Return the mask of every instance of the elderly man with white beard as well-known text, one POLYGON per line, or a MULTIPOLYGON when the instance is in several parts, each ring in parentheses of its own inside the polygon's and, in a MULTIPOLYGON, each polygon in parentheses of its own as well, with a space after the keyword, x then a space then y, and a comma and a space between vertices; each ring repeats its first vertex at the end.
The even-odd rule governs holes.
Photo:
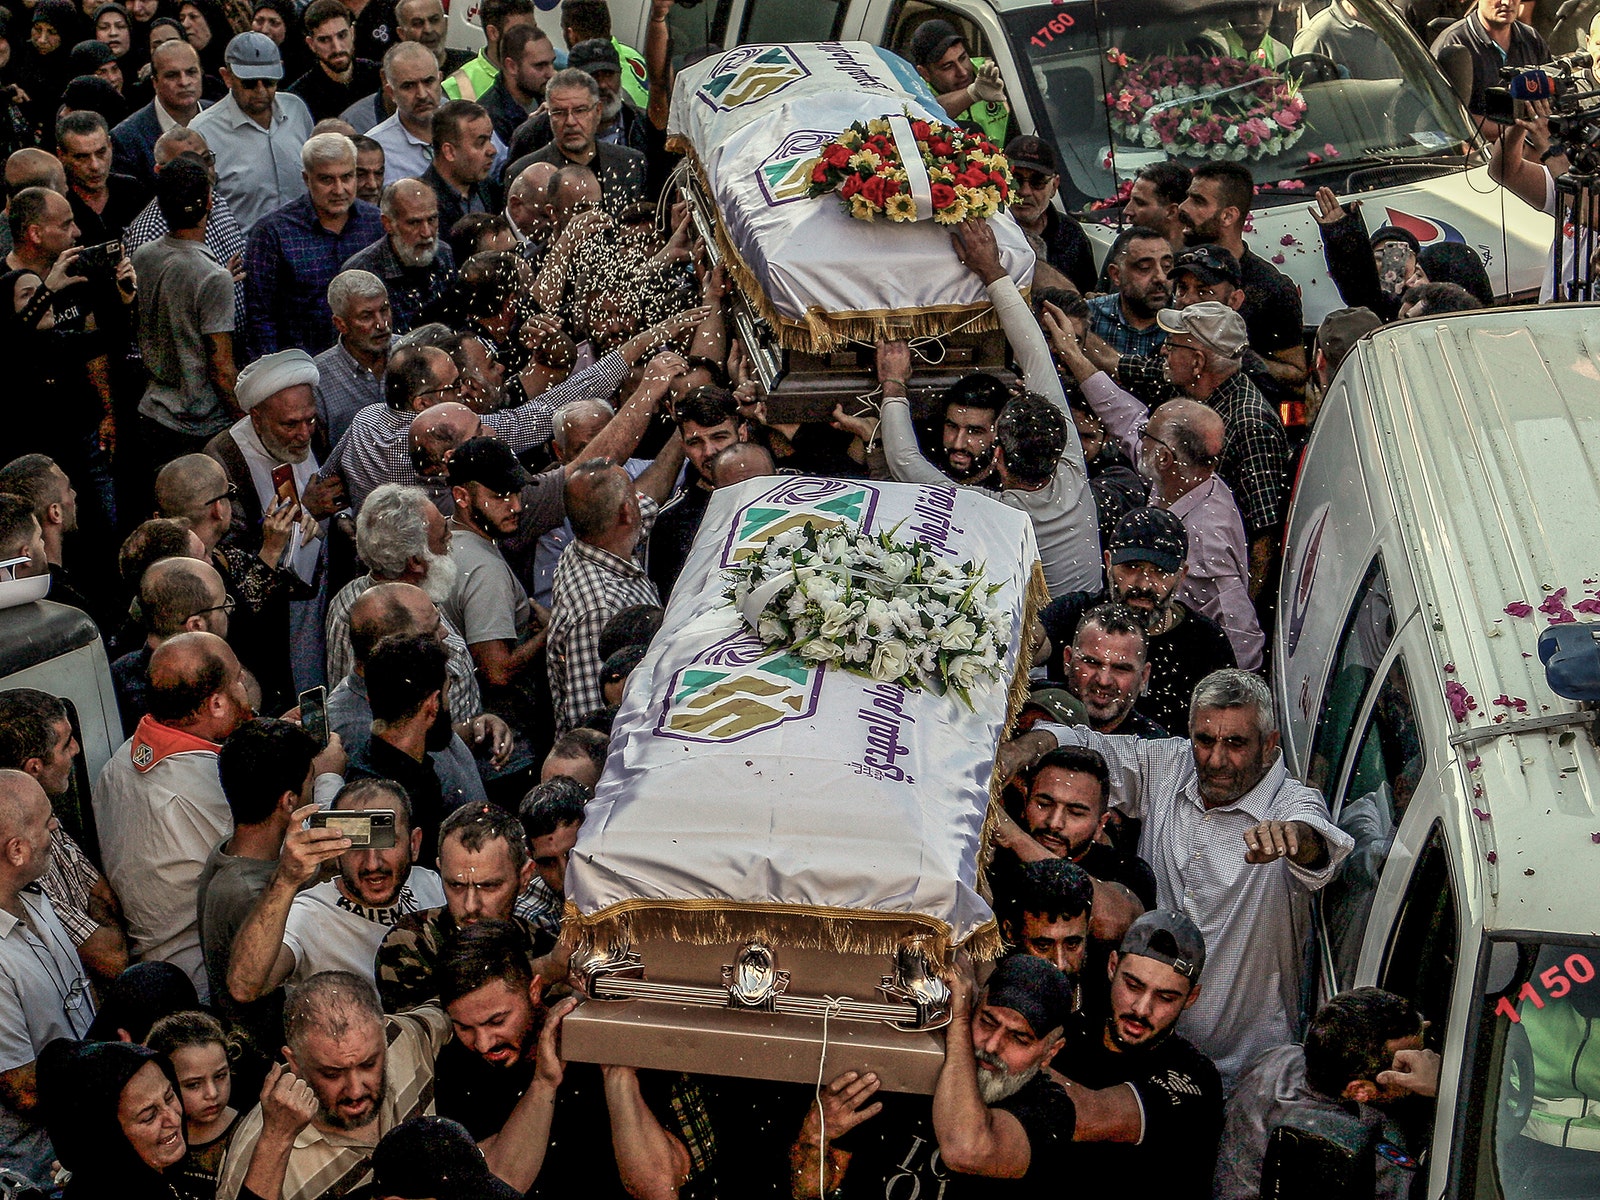
POLYGON ((224 466, 234 499, 235 530, 248 545, 260 544, 263 516, 291 514, 295 529, 277 566, 294 572, 304 583, 319 588, 316 596, 290 603, 290 659, 295 688, 301 690, 321 684, 322 644, 323 572, 319 569, 326 552, 327 520, 345 504, 343 481, 336 471, 319 476, 320 465, 310 447, 316 424, 315 388, 320 376, 311 355, 297 348, 264 355, 239 373, 235 391, 245 416, 208 442, 206 452, 224 466))
POLYGON ((380 199, 380 213, 385 236, 348 258, 343 269, 368 271, 386 287, 392 311, 392 329, 397 336, 407 333, 417 324, 420 312, 453 278, 457 265, 449 246, 441 237, 438 201, 431 188, 417 179, 403 178, 387 184, 380 199))

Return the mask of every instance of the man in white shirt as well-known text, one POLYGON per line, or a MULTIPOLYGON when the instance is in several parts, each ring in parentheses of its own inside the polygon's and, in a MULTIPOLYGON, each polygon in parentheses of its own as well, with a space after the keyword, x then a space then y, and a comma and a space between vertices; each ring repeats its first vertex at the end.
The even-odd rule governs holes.
POLYGON ((385 88, 395 103, 395 112, 374 127, 367 134, 384 149, 385 185, 407 178, 420 178, 427 170, 432 160, 432 133, 433 115, 442 102, 440 69, 434 55, 418 42, 401 42, 390 48, 383 57, 382 70, 385 88))
POLYGON ((96 1013, 88 982, 68 936, 49 900, 36 886, 50 863, 52 836, 58 824, 42 786, 27 773, 0 769, 0 1166, 19 1172, 43 1186, 49 1182, 53 1151, 42 1123, 37 1119, 38 1093, 35 1067, 38 1054, 51 1041, 59 1037, 84 1038, 96 1013))
POLYGON ((190 975, 203 1002, 209 995, 198 929, 196 899, 200 875, 213 847, 232 834, 233 822, 218 776, 217 753, 221 742, 253 715, 239 662, 228 644, 214 632, 188 632, 170 638, 152 651, 149 664, 148 710, 131 737, 106 761, 93 790, 93 804, 106 875, 123 904, 131 950, 135 959, 173 962, 190 975))
MULTIPOLYGON (((333 802, 334 812, 390 811, 395 815, 393 848, 358 847, 337 828, 292 827, 286 837, 276 871, 235 940, 228 972, 229 993, 238 1004, 253 1001, 287 982, 300 982, 324 971, 346 971, 372 981, 376 951, 398 916, 445 905, 445 894, 437 872, 412 865, 422 845, 423 830, 412 827, 410 804, 405 792, 391 781, 368 778, 345 785, 333 802), (303 890, 326 862, 339 859, 337 877, 303 890)), ((293 815, 296 822, 309 818, 316 809, 308 804, 293 815)))
POLYGON ((1215 1062, 1227 1090, 1262 1054, 1296 1039, 1312 894, 1331 880, 1354 844, 1351 837, 1329 821, 1324 797, 1286 774, 1270 691, 1258 677, 1236 668, 1213 672, 1196 687, 1191 704, 1190 738, 1147 739, 1094 733, 1090 728, 1041 725, 1002 747, 999 770, 1005 776, 1059 745, 1074 744, 1098 750, 1110 768, 1113 808, 1143 823, 1138 853, 1156 873, 1159 908, 1183 911, 1202 932, 1207 948, 1207 984, 1200 997, 1179 1022, 1179 1032, 1215 1062))

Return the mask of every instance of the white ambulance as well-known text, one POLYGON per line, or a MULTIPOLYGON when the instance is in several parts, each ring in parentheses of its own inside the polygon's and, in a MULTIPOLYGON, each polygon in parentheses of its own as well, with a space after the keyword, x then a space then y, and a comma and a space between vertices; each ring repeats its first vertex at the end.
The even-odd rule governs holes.
POLYGON ((1339 879, 1320 896, 1316 937, 1318 999, 1348 987, 1373 983, 1409 997, 1431 1023, 1426 1040, 1444 1056, 1426 1196, 1593 1197, 1600 1191, 1600 761, 1595 745, 1600 666, 1600 395, 1600 306, 1501 309, 1388 325, 1360 342, 1335 377, 1311 439, 1289 519, 1273 678, 1289 769, 1323 791, 1356 846, 1339 879))

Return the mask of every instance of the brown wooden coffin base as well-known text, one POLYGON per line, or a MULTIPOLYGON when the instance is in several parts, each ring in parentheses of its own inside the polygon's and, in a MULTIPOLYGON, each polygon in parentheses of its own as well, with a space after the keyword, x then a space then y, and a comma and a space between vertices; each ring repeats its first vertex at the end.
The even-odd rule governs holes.
MULTIPOLYGON (((654 1069, 814 1084, 823 1047, 822 1020, 754 1011, 721 1010, 632 999, 585 1002, 564 1020, 560 1034, 563 1059, 654 1069)), ((944 1057, 944 1032, 907 1032, 877 1023, 829 1020, 823 1082, 850 1070, 876 1073, 884 1090, 932 1095, 944 1057)))

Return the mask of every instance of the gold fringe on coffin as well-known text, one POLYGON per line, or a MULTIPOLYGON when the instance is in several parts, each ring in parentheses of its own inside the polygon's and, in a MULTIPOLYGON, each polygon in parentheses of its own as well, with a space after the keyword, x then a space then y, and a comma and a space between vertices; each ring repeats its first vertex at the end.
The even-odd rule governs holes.
MULTIPOLYGON (((1050 598, 1041 562, 1034 560, 1023 607, 1023 622, 1018 659, 1008 694, 1007 714, 1000 740, 1002 744, 1012 737, 1018 716, 1030 693, 1030 677, 1033 623, 1050 598)), ((992 833, 995 825, 1003 814, 1003 794, 1005 781, 1000 776, 997 763, 991 774, 989 789, 989 805, 981 836, 978 867, 979 890, 986 900, 993 902, 987 874, 993 855, 992 833)))
MULTIPOLYGON (((976 961, 992 961, 1007 949, 995 921, 986 922, 961 943, 951 946, 949 924, 921 914, 901 914, 841 907, 749 903, 707 899, 639 899, 619 902, 586 917, 570 901, 565 908, 561 941, 571 947, 584 935, 600 946, 640 941, 665 940, 701 945, 720 945, 760 937, 775 944, 855 954, 892 955, 906 937, 925 937, 930 960, 942 966, 950 962, 952 950, 963 950, 976 961)), ((1008 740, 1030 691, 1031 626, 1050 597, 1040 561, 1034 560, 1025 594, 1019 655, 1007 696, 1007 711, 1000 741, 1008 740)), ((992 899, 986 873, 992 856, 991 833, 1002 807, 1003 782, 997 770, 991 772, 988 808, 982 830, 978 862, 978 889, 986 900, 992 899)))
MULTIPOLYGON (((777 342, 784 348, 818 354, 832 353, 855 341, 873 345, 880 339, 902 339, 947 336, 957 331, 986 332, 1001 328, 989 302, 969 305, 932 306, 914 309, 829 311, 817 306, 809 307, 802 321, 777 312, 751 268, 725 231, 720 210, 713 204, 713 228, 722 262, 759 315, 772 327, 777 342)), ((695 150, 681 134, 668 140, 668 149, 685 155, 707 196, 714 196, 695 150)))
MULTIPOLYGON (((595 946, 661 940, 701 945, 723 945, 760 937, 775 945, 866 955, 892 956, 906 938, 923 938, 931 961, 942 966, 951 960, 950 925, 921 914, 899 914, 852 908, 749 903, 707 899, 658 900, 640 899, 620 902, 585 917, 569 901, 564 912, 563 942, 575 933, 592 938, 595 946)), ((992 920, 954 947, 983 962, 998 957, 1004 946, 992 920)))

